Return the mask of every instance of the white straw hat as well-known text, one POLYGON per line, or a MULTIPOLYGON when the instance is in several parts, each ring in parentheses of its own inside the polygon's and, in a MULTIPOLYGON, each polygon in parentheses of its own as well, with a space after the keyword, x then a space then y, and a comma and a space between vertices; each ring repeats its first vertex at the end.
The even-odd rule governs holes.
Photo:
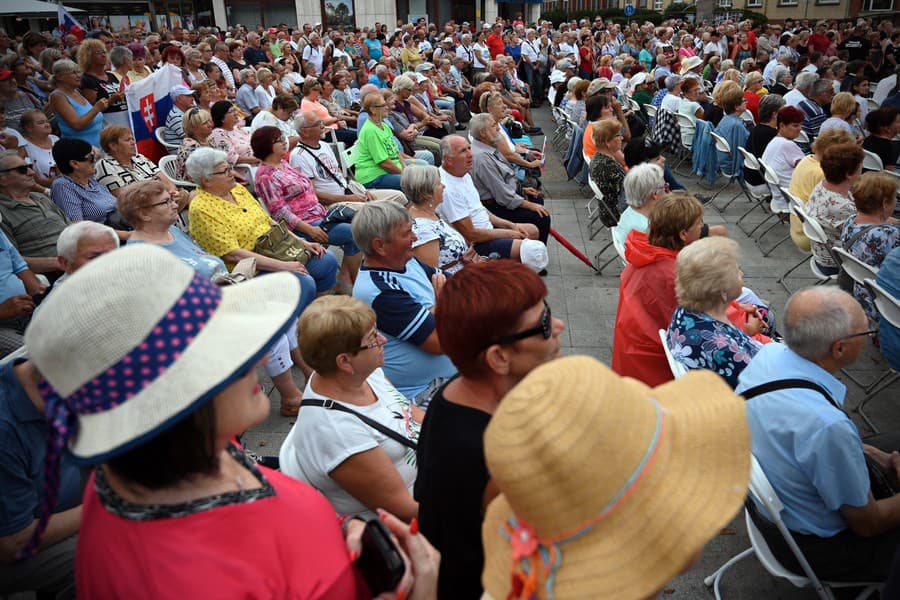
POLYGON ((206 402, 259 360, 275 337, 285 332, 299 312, 300 284, 291 274, 270 274, 237 286, 217 287, 166 250, 149 243, 122 248, 89 262, 46 298, 24 335, 31 359, 46 380, 47 420, 63 417, 70 427, 64 433, 72 456, 81 464, 102 462, 158 434, 206 402))

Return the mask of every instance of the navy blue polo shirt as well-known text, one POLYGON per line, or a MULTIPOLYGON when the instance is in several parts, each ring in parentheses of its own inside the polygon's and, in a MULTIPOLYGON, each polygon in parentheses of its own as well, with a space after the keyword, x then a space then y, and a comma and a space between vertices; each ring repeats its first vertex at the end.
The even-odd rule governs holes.
MULTIPOLYGON (((12 364, 0 365, 0 491, 0 536, 6 536, 24 530, 39 516, 44 484, 44 460, 49 427, 44 417, 35 407, 14 373, 12 364)), ((54 512, 60 512, 77 506, 81 503, 80 472, 69 456, 64 456, 61 463, 61 475, 58 499, 54 512)))

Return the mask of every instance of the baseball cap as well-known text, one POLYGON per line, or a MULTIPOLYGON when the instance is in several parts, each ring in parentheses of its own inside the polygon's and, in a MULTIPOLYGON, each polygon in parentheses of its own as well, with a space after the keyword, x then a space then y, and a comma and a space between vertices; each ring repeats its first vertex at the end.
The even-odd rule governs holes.
POLYGON ((193 95, 193 91, 189 88, 183 85, 175 85, 171 90, 169 94, 173 100, 180 96, 189 95, 193 95))
POLYGON ((12 70, 6 69, 0 69, 0 81, 4 81, 10 78, 13 74, 12 70))
POLYGON ((426 71, 431 70, 434 68, 434 64, 429 62, 424 62, 420 64, 415 68, 415 72, 420 73, 426 71))

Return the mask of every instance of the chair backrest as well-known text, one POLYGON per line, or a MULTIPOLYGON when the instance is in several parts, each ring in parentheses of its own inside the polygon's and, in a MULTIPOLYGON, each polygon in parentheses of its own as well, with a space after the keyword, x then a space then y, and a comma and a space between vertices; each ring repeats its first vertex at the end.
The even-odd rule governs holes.
POLYGON ((588 179, 588 184, 598 200, 602 201, 603 198, 603 194, 598 185, 590 176, 588 179))
POLYGON ((752 113, 748 110, 744 110, 740 116, 740 119, 752 125, 756 125, 755 119, 752 113))
POLYGON ((832 254, 837 260, 844 271, 856 282, 865 286, 865 280, 870 279, 876 279, 879 270, 878 267, 874 267, 864 262, 840 246, 834 246, 832 249, 832 254))
POLYGON ((725 138, 718 134, 714 132, 710 132, 710 134, 714 140, 716 149, 717 150, 726 154, 731 155, 731 150, 730 146, 728 142, 725 138))
POLYGON ((764 178, 767 184, 776 188, 780 188, 780 181, 778 176, 776 172, 770 167, 760 158, 757 162, 761 166, 761 170, 764 178))
POLYGON ((641 112, 641 106, 632 98, 628 98, 630 107, 631 107, 633 111, 638 113, 641 112))
POLYGON ((610 234, 613 246, 617 253, 623 265, 623 266, 627 266, 628 262, 625 256, 625 248, 624 244, 619 242, 617 236, 618 226, 614 226, 610 228, 610 234))
POLYGON ((864 281, 866 285, 872 292, 874 297, 874 302, 881 316, 895 327, 900 328, 900 299, 893 296, 879 284, 873 277, 864 281))
MULTIPOLYGON (((801 220, 803 227, 803 231, 806 236, 811 242, 819 244, 829 244, 828 239, 826 234, 820 223, 805 210, 806 207, 799 201, 791 205, 792 212, 801 220)), ((793 196, 784 196, 788 198, 793 196)))
POLYGON ((800 144, 804 144, 808 145, 811 141, 809 137, 806 132, 801 130, 799 134, 795 139, 795 143, 800 144))
POLYGON ((676 379, 681 377, 687 373, 687 369, 682 364, 675 360, 667 344, 667 333, 665 329, 660 329, 658 333, 670 369, 673 375, 676 379))
POLYGON ((759 161, 756 156, 744 148, 739 146, 738 150, 741 155, 743 159, 744 170, 750 169, 749 170, 761 172, 762 170, 759 161))
POLYGON ((172 144, 166 141, 165 134, 167 130, 165 126, 160 126, 153 132, 157 140, 170 154, 174 154, 178 150, 179 146, 176 144, 172 144))
POLYGON ((651 104, 646 104, 642 106, 647 115, 651 117, 656 117, 657 111, 657 107, 651 104))
POLYGON ((355 167, 358 156, 358 147, 354 144, 340 152, 340 158, 341 168, 345 176, 348 177, 351 168, 355 167))
POLYGON ((863 167, 864 170, 876 171, 880 171, 884 170, 884 166, 880 157, 873 152, 867 150, 863 150, 864 154, 863 167))
POLYGON ((160 158, 158 165, 163 172, 178 186, 192 189, 196 187, 196 184, 179 178, 176 172, 176 164, 177 157, 173 155, 167 155, 160 158))
POLYGON ((869 110, 877 110, 881 108, 881 107, 878 102, 877 102, 872 98, 866 98, 869 110))
POLYGON ((686 127, 691 129, 695 128, 695 123, 691 118, 686 115, 679 113, 674 113, 679 127, 686 127))

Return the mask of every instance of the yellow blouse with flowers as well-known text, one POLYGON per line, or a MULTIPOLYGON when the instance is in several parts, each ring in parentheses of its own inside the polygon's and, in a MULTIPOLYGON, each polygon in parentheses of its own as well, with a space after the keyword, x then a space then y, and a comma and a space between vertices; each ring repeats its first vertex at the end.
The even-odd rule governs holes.
MULTIPOLYGON (((189 206, 190 235, 205 250, 213 255, 221 257, 234 250, 241 249, 253 251, 257 240, 271 228, 272 220, 262 208, 257 200, 241 185, 237 185, 230 190, 236 204, 231 203, 200 188, 189 206)), ((226 263, 230 271, 235 263, 226 263)))

